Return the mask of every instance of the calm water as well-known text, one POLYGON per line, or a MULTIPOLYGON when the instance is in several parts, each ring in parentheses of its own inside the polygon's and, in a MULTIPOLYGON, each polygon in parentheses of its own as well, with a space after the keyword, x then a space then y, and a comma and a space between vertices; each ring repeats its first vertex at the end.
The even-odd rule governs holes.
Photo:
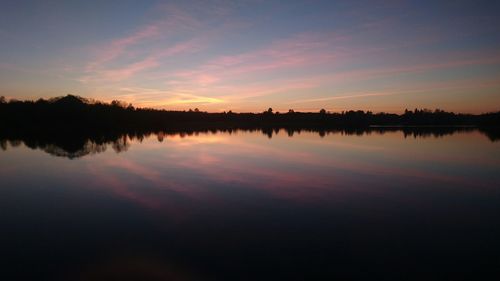
POLYGON ((1 280, 129 280, 140 275, 140 280, 329 280, 333 278, 375 280, 391 279, 448 280, 455 277, 474 279, 479 274, 500 277, 500 141, 493 141, 477 131, 460 132, 437 137, 406 136, 398 131, 357 135, 304 132, 290 136, 284 131, 269 133, 239 131, 182 135, 153 134, 145 137, 122 137, 108 144, 83 143, 72 146, 34 140, 0 141, 0 222, 1 280))

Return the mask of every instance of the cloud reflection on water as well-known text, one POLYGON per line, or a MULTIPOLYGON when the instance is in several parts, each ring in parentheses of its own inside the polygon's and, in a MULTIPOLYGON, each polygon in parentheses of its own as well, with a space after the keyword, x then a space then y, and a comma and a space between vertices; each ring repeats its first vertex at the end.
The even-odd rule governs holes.
MULTIPOLYGON (((273 198, 278 201, 285 200, 301 204, 328 204, 357 192, 366 196, 382 196, 386 188, 424 186, 428 184, 464 187, 491 186, 491 180, 461 174, 455 171, 442 173, 433 164, 436 158, 440 167, 463 165, 477 162, 473 154, 464 155, 451 161, 438 151, 433 151, 442 141, 434 139, 405 140, 396 132, 359 137, 335 134, 320 138, 314 133, 304 132, 290 139, 284 132, 276 134, 270 140, 257 133, 239 131, 237 134, 217 133, 207 133, 188 136, 173 135, 161 136, 154 134, 141 139, 126 137, 120 138, 120 143, 128 148, 128 152, 117 154, 109 150, 89 158, 82 158, 83 168, 91 183, 92 188, 103 191, 148 209, 161 212, 173 219, 182 220, 194 214, 223 206, 245 192, 273 198), (433 159, 417 156, 434 154, 433 159), (417 155, 410 161, 405 157, 417 155)), ((482 139, 478 133, 450 136, 455 139, 450 145, 460 147, 471 144, 466 139, 482 139)), ((499 161, 488 159, 490 164, 499 161)))

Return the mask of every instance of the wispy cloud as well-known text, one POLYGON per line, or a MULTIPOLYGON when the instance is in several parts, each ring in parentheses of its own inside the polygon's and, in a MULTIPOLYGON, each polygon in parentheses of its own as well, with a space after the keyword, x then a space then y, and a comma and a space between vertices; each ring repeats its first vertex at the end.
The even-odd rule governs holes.
POLYGON ((313 98, 302 99, 290 101, 289 104, 303 104, 348 99, 354 99, 370 97, 380 97, 398 95, 424 93, 430 93, 455 89, 479 89, 500 86, 500 80, 496 79, 469 79, 467 80, 430 83, 416 85, 412 84, 404 87, 398 87, 398 89, 391 88, 380 90, 367 91, 338 93, 333 96, 313 98))
POLYGON ((238 78, 244 75, 260 74, 267 72, 285 69, 309 67, 320 64, 331 62, 339 55, 337 50, 330 48, 337 41, 345 40, 345 38, 329 33, 324 34, 310 33, 302 33, 286 39, 276 40, 269 45, 253 51, 234 55, 223 55, 210 60, 194 69, 185 71, 179 71, 173 75, 193 82, 200 81, 200 77, 211 76, 213 82, 219 81, 223 82, 230 79, 238 78))
POLYGON ((141 27, 127 35, 120 37, 99 45, 91 47, 92 52, 96 56, 84 67, 84 75, 78 80, 82 82, 101 81, 106 80, 117 81, 129 78, 135 74, 140 72, 157 66, 161 64, 161 60, 167 57, 185 53, 193 52, 201 49, 202 43, 202 39, 193 37, 185 39, 178 39, 180 34, 190 36, 191 32, 201 26, 200 21, 194 17, 173 5, 162 5, 161 7, 163 14, 161 18, 141 27))
POLYGON ((159 35, 159 29, 160 23, 153 23, 146 26, 131 34, 121 38, 117 38, 104 46, 100 47, 96 47, 98 50, 98 54, 96 59, 87 64, 86 69, 87 73, 93 71, 102 67, 102 65, 118 57, 124 53, 128 47, 138 43, 143 40, 150 39, 159 35))
POLYGON ((146 88, 129 87, 125 88, 121 88, 115 97, 131 100, 138 106, 152 107, 150 106, 159 107, 171 108, 177 105, 202 105, 224 103, 224 99, 220 98, 197 95, 189 91, 183 91, 182 89, 164 90, 146 88))
POLYGON ((125 67, 116 69, 99 71, 98 73, 99 79, 108 80, 114 81, 121 80, 128 78, 134 74, 141 71, 154 67, 159 65, 158 61, 151 57, 149 57, 143 60, 126 66, 125 67))
POLYGON ((202 48, 202 44, 196 40, 189 40, 177 43, 170 47, 154 51, 148 54, 141 60, 130 64, 126 64, 119 67, 95 69, 87 73, 90 73, 79 81, 86 82, 93 81, 114 82, 124 80, 131 77, 135 74, 161 65, 163 59, 173 56, 188 53, 192 53, 198 51, 202 48))
POLYGON ((233 24, 232 10, 236 5, 218 5, 211 3, 202 6, 191 3, 158 4, 153 21, 131 30, 128 34, 94 46, 94 57, 84 66, 78 80, 97 93, 103 93, 107 98, 122 99, 140 106, 180 109, 184 107, 200 106, 207 110, 226 108, 255 111, 270 106, 273 102, 305 108, 312 108, 316 105, 330 101, 380 97, 425 92, 441 73, 449 85, 441 89, 437 84, 435 90, 469 88, 476 83, 471 81, 468 85, 458 82, 454 75, 466 78, 476 75, 467 69, 500 64, 500 53, 489 50, 476 54, 465 48, 449 52, 433 46, 447 42, 453 34, 443 34, 442 30, 429 30, 425 25, 411 25, 411 34, 404 34, 398 24, 402 18, 396 14, 388 18, 372 18, 370 13, 363 13, 364 17, 359 22, 340 28, 329 26, 322 28, 304 28, 299 32, 289 29, 269 37, 265 34, 252 42, 253 27, 259 26, 258 19, 251 19, 254 26, 233 24), (242 26, 249 31, 248 37, 240 36, 242 26), (243 43, 229 41, 235 38, 243 38, 243 43), (424 84, 418 82, 427 79, 424 84))

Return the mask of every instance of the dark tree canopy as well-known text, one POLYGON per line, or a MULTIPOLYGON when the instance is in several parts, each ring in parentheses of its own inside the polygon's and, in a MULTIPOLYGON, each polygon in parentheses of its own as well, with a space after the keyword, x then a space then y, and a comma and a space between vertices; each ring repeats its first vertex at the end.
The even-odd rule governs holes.
POLYGON ((115 100, 108 104, 72 95, 45 100, 41 99, 34 101, 21 101, 0 99, 0 129, 6 130, 18 127, 51 128, 61 128, 69 130, 110 129, 156 129, 175 128, 179 129, 214 128, 252 128, 259 127, 304 128, 329 128, 383 126, 477 126, 498 127, 500 123, 500 112, 476 115, 466 114, 459 114, 438 109, 433 110, 423 109, 405 110, 403 114, 377 113, 359 110, 355 111, 351 110, 338 113, 332 113, 322 109, 318 112, 297 112, 291 109, 285 114, 273 113, 272 107, 261 113, 235 113, 231 111, 220 113, 208 113, 197 109, 186 111, 179 111, 157 110, 145 108, 136 108, 129 104, 115 100))

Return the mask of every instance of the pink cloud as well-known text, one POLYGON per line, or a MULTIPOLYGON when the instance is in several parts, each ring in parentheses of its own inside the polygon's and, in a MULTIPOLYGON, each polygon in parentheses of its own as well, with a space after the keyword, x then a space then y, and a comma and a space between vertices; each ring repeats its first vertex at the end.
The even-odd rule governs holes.
MULTIPOLYGON (((251 91, 255 93, 249 96, 256 97, 283 91, 280 86, 258 83, 262 86, 257 90, 250 85, 242 85, 238 87, 230 87, 227 82, 233 84, 239 79, 252 79, 251 75, 261 75, 265 73, 274 73, 296 69, 312 69, 321 65, 330 67, 339 66, 353 60, 362 60, 363 56, 391 50, 399 46, 370 48, 358 47, 347 49, 342 47, 351 38, 334 34, 303 33, 286 39, 278 40, 263 48, 245 53, 229 56, 220 56, 207 62, 192 70, 179 71, 173 75, 184 80, 184 84, 188 86, 214 84, 224 85, 226 90, 232 89, 240 95, 244 92, 251 91), (209 84, 207 80, 206 77, 210 77, 209 84)), ((288 83, 299 85, 297 89, 304 88, 312 88, 327 82, 352 80, 357 79, 367 79, 406 73, 413 73, 431 70, 485 64, 497 63, 497 59, 486 58, 453 59, 440 63, 432 63, 380 69, 357 70, 313 75, 315 78, 281 79, 288 83)), ((216 92, 222 89, 217 87, 212 90, 216 92)), ((423 43, 418 40, 410 44, 423 43)), ((293 89, 287 85, 284 90, 293 89)), ((410 43, 402 43, 400 47, 410 43)))
POLYGON ((392 88, 388 88, 380 90, 366 91, 339 93, 334 96, 311 98, 296 100, 289 102, 289 104, 295 104, 319 102, 323 102, 336 100, 349 99, 372 97, 378 97, 408 94, 428 93, 440 91, 463 89, 480 89, 500 86, 500 80, 496 79, 463 79, 458 81, 448 81, 423 84, 410 84, 403 87, 392 88))
MULTIPOLYGON (((215 28, 213 24, 204 24, 203 11, 194 5, 160 4, 157 9, 162 18, 126 36, 111 41, 99 51, 101 55, 88 65, 88 70, 80 81, 93 82, 107 90, 116 86, 123 88, 157 88, 154 95, 138 92, 123 94, 119 89, 112 89, 116 95, 129 97, 135 101, 142 98, 140 105, 165 107, 169 106, 177 109, 202 104, 220 111, 221 107, 213 103, 224 103, 234 109, 238 107, 238 102, 245 101, 247 105, 254 101, 249 99, 285 93, 290 93, 295 97, 302 95, 304 102, 308 102, 401 94, 422 91, 405 87, 398 92, 391 90, 387 91, 394 79, 380 79, 385 77, 429 71, 499 63, 499 56, 460 54, 446 54, 438 59, 423 56, 416 64, 397 65, 403 61, 407 62, 413 58, 398 59, 404 56, 406 48, 435 42, 443 39, 435 34, 416 32, 414 37, 396 42, 377 42, 368 46, 359 43, 364 35, 369 33, 386 32, 394 28, 392 20, 385 19, 331 32, 306 32, 266 43, 259 47, 240 53, 205 57, 201 64, 192 66, 192 60, 184 63, 181 54, 196 52, 215 42, 213 38, 231 28, 227 21, 215 28), (350 89, 343 96, 323 97, 328 88, 342 89, 345 84, 378 78, 378 82, 387 82, 382 90, 372 91, 361 88, 357 91, 350 89), (307 99, 306 90, 321 90, 320 97, 307 99), (139 82, 131 78, 145 77, 139 82), (186 41, 175 42, 179 37, 186 41), (146 84, 154 80, 154 86, 146 84), (147 72, 147 76, 138 76, 147 72), (373 66, 377 63, 383 67, 373 66), (148 97, 138 97, 144 94, 148 97)), ((301 99, 290 100, 291 105, 297 103, 301 99)))
MULTIPOLYGON (((182 33, 183 35, 188 34, 202 26, 201 22, 191 15, 173 5, 160 5, 157 9, 162 11, 162 18, 142 27, 131 33, 123 37, 117 38, 103 45, 92 47, 97 53, 96 57, 87 64, 85 68, 85 76, 79 81, 86 82, 110 78, 112 80, 118 80, 125 79, 143 70, 151 68, 160 64, 160 59, 182 53, 199 50, 202 46, 200 38, 187 39, 181 42, 175 43, 172 46, 165 49, 162 45, 165 39, 173 35, 182 33), (137 45, 147 43, 154 49, 144 53, 138 52, 134 49, 137 45), (114 65, 123 65, 123 61, 128 61, 135 58, 137 62, 120 67, 114 65)), ((169 40, 168 44, 173 44, 169 40)))
POLYGON ((93 81, 119 81, 124 80, 138 73, 161 65, 161 60, 166 58, 184 53, 190 53, 195 52, 201 49, 203 45, 198 41, 193 39, 187 41, 178 43, 168 48, 158 50, 149 54, 141 60, 131 64, 116 68, 110 69, 106 68, 93 70, 90 74, 83 79, 84 82, 93 81))
MULTIPOLYGON (((450 68, 479 65, 500 64, 500 54, 487 54, 477 58, 447 59, 440 62, 419 64, 419 65, 404 66, 389 68, 367 70, 363 71, 365 75, 372 76, 379 76, 394 75, 404 73, 412 73, 429 71, 450 68)), ((358 72, 359 74, 363 72, 358 72)))
POLYGON ((328 48, 337 40, 345 40, 345 38, 329 34, 300 34, 291 38, 278 40, 266 47, 245 53, 229 56, 221 56, 213 59, 193 70, 185 71, 180 71, 174 74, 175 76, 194 81, 199 77, 203 75, 209 75, 217 77, 218 81, 245 74, 289 68, 297 68, 330 62, 339 55, 328 48))
POLYGON ((138 43, 142 40, 149 39, 159 35, 159 23, 154 23, 144 27, 133 33, 127 36, 113 40, 106 46, 100 48, 98 58, 88 64, 86 68, 87 71, 92 71, 100 67, 104 64, 118 57, 123 54, 128 47, 138 43))
POLYGON ((101 79, 114 81, 123 80, 139 72, 159 65, 158 61, 150 57, 143 60, 129 65, 122 68, 110 70, 105 70, 100 73, 99 78, 101 79))
MULTIPOLYGON (((325 33, 303 33, 285 39, 277 40, 262 48, 249 52, 233 55, 226 55, 215 58, 194 69, 185 71, 178 71, 175 76, 194 82, 203 74, 209 74, 217 77, 217 81, 233 80, 253 74, 261 75, 263 73, 293 69, 313 69, 317 66, 323 65, 331 67, 349 63, 354 60, 363 61, 363 56, 372 55, 391 52, 393 54, 394 50, 415 45, 430 43, 428 38, 421 38, 395 45, 368 47, 353 44, 351 37, 327 32, 325 33)), ((437 69, 472 64, 481 64, 484 60, 477 61, 473 59, 468 60, 448 62, 441 64, 433 64, 381 70, 366 70, 366 74, 375 75, 391 74, 403 71, 410 72, 424 71, 433 68, 437 69)), ((355 70, 354 75, 364 74, 355 70)))

